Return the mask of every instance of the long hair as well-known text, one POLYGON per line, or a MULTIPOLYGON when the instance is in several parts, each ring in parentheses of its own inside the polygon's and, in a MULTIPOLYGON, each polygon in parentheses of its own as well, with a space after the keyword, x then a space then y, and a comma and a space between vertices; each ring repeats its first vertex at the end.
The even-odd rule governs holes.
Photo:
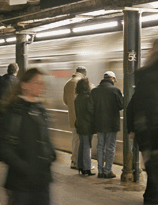
POLYGON ((87 93, 87 94, 90 93, 91 87, 90 89, 90 84, 88 78, 83 78, 79 80, 76 86, 76 94, 87 93))
POLYGON ((22 76, 19 81, 19 83, 15 87, 13 91, 10 96, 4 96, 4 97, 1 101, 1 111, 3 111, 8 107, 13 104, 14 104, 18 101, 19 97, 17 96, 22 95, 22 90, 21 83, 23 82, 27 83, 28 82, 34 77, 38 74, 43 75, 43 73, 36 68, 32 68, 28 70, 27 70, 22 76))

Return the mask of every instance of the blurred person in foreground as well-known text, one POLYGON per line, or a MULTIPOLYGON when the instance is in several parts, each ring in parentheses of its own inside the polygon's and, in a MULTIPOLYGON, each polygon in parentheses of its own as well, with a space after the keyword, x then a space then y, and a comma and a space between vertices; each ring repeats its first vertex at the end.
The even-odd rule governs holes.
POLYGON ((123 109, 123 98, 120 89, 115 86, 114 87, 114 82, 117 82, 116 75, 112 71, 108 71, 104 73, 104 79, 102 79, 99 85, 91 91, 88 105, 88 109, 89 111, 93 116, 94 117, 95 129, 97 133, 98 142, 97 145, 97 150, 98 172, 98 178, 115 178, 116 176, 112 171, 112 166, 115 154, 115 152, 117 132, 120 131, 120 113, 119 111, 123 109), (105 144, 106 146, 106 154, 105 151, 105 144), (104 162, 105 160, 106 164, 104 166, 104 162))
POLYGON ((13 63, 9 64, 7 71, 7 74, 3 75, 0 79, 0 99, 2 99, 6 96, 12 95, 11 94, 14 88, 18 83, 19 81, 17 77, 18 71, 19 71, 19 67, 17 63, 13 63))
POLYGON ((137 142, 139 146, 139 149, 142 153, 143 159, 147 174, 147 184, 145 192, 143 196, 144 198, 144 204, 158 204, 158 39, 156 39, 153 44, 153 48, 151 49, 150 54, 145 62, 145 66, 137 70, 135 74, 136 80, 136 87, 135 92, 132 97, 127 107, 127 129, 130 134, 131 138, 135 137, 137 142))
POLYGON ((81 170, 82 175, 83 174, 88 174, 89 176, 94 175, 95 175, 95 173, 91 173, 91 145, 92 137, 94 133, 92 116, 88 113, 87 106, 89 96, 91 88, 90 89, 90 84, 88 78, 83 78, 78 81, 76 88, 76 92, 77 96, 75 100, 75 106, 76 120, 75 124, 80 141, 78 155, 78 166, 79 174, 81 170))
POLYGON ((68 108, 69 120, 70 127, 72 130, 72 149, 71 166, 69 166, 73 169, 78 169, 78 155, 79 141, 79 137, 76 131, 75 125, 76 117, 74 103, 75 97, 76 99, 76 95, 75 91, 77 82, 81 79, 85 77, 87 73, 87 69, 83 66, 78 66, 80 67, 77 67, 76 71, 72 76, 72 78, 67 81, 64 87, 64 91, 63 98, 64 103, 66 104, 68 108))
POLYGON ((50 141, 48 132, 46 112, 44 108, 40 102, 39 103, 39 98, 42 93, 44 89, 43 75, 37 68, 32 68, 25 72, 7 104, 4 106, 3 122, 0 128, 1 143, 0 146, 1 157, 4 162, 8 164, 9 168, 5 185, 8 195, 8 205, 50 205, 49 192, 49 185, 52 180, 50 167, 52 161, 54 161, 56 157, 55 152, 50 141))

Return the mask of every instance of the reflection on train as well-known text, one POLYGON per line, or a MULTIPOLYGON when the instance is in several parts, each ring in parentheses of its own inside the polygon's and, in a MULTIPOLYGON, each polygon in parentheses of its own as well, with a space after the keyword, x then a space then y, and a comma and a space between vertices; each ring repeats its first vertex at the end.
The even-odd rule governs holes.
MULTIPOLYGON (((123 31, 93 35, 78 37, 58 39, 59 40, 54 40, 35 42, 28 46, 29 67, 38 67, 45 71, 48 75, 46 77, 47 88, 46 97, 46 101, 49 113, 51 117, 50 131, 53 137, 52 138, 56 148, 70 152, 71 152, 71 130, 68 121, 68 114, 66 105, 63 104, 63 88, 66 82, 72 75, 74 73, 77 66, 82 65, 87 68, 87 75, 93 84, 97 85, 103 77, 104 72, 108 70, 115 72, 118 80, 117 85, 123 93, 123 31)), ((0 53, 0 74, 5 73, 8 64, 15 61, 15 45, 1 46, 0 53)), ((152 38, 157 38, 157 27, 142 29, 142 65, 147 54, 152 42, 152 38)), ((121 131, 118 133, 116 150, 115 163, 123 164, 123 112, 121 112, 121 131)), ((96 150, 97 138, 94 134, 92 148, 92 156, 96 159, 96 150)))

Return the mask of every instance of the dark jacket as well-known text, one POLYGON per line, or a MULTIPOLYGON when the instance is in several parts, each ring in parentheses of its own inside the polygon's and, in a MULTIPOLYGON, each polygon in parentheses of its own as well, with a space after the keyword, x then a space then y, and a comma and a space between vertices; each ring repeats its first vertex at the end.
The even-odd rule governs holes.
POLYGON ((135 92, 130 101, 127 108, 127 128, 129 133, 134 131, 136 135, 136 139, 142 152, 145 149, 158 149, 158 131, 157 133, 158 127, 158 74, 158 60, 151 65, 147 67, 144 67, 140 69, 136 72, 136 80, 137 80, 135 92))
POLYGON ((91 91, 90 98, 88 105, 88 109, 90 113, 94 116, 95 126, 96 131, 101 133, 108 132, 116 132, 120 130, 120 115, 119 110, 123 110, 123 98, 120 89, 114 86, 114 83, 109 79, 103 79, 98 86, 91 91))
POLYGON ((83 93, 82 94, 78 94, 75 100, 75 107, 76 119, 75 126, 77 130, 77 133, 83 135, 89 135, 94 134, 95 130, 94 132, 93 120, 92 115, 88 112, 87 107, 88 100, 89 98, 89 94, 83 93))
POLYGON ((0 99, 2 98, 5 93, 6 91, 8 96, 9 95, 10 95, 15 87, 18 83, 19 81, 17 77, 13 75, 6 74, 2 76, 1 75, 0 82, 0 99))
POLYGON ((48 186, 52 179, 50 169, 51 163, 55 157, 55 153, 48 136, 48 131, 47 126, 45 109, 43 107, 40 103, 35 103, 27 102, 21 99, 16 105, 12 106, 5 112, 4 116, 3 123, 0 129, 0 134, 2 141, 0 146, 2 160, 9 165, 9 169, 6 182, 5 187, 10 190, 26 191, 35 190, 39 190, 43 189, 48 186))

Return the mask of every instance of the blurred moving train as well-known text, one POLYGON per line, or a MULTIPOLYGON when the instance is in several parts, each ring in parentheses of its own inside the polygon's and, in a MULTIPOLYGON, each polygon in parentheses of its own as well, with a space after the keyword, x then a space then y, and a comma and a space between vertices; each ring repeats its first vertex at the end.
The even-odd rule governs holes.
MULTIPOLYGON (((50 131, 55 148, 69 152, 71 152, 71 147, 72 135, 70 127, 69 128, 67 106, 63 104, 63 88, 66 82, 72 75, 74 73, 77 66, 82 65, 87 68, 87 76, 93 84, 97 86, 103 77, 104 72, 108 70, 115 72, 118 80, 116 85, 120 88, 123 94, 123 31, 91 35, 77 37, 57 39, 55 40, 49 40, 34 42, 28 46, 28 51, 29 67, 39 67, 47 73, 46 80, 48 88, 45 97, 49 114, 51 116, 50 131)), ((156 26, 142 29, 142 38, 141 42, 142 52, 142 65, 152 45, 152 40, 158 37, 158 27, 156 26)), ((0 75, 6 73, 6 70, 9 63, 15 62, 15 45, 0 46, 0 75)), ((118 164, 123 164, 123 110, 121 113, 121 130, 118 134, 117 139, 116 153, 114 162, 118 164)), ((96 159, 96 150, 97 138, 94 134, 92 148, 92 157, 96 159)))

